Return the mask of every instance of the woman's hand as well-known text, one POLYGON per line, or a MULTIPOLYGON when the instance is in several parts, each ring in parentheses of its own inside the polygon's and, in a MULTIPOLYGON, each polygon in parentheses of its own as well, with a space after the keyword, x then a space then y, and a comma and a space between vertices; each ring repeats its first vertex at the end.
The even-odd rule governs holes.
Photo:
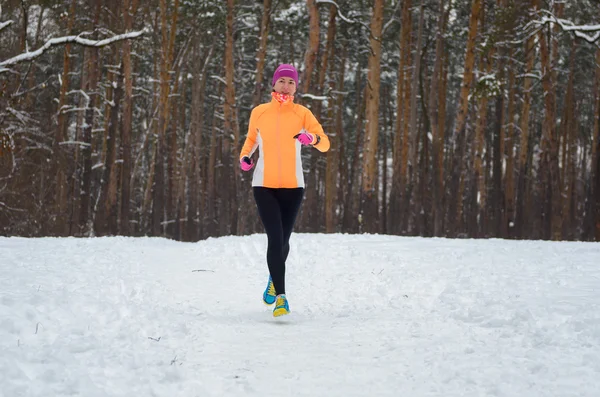
POLYGON ((245 156, 241 158, 240 162, 240 166, 243 171, 249 171, 253 168, 254 164, 254 160, 247 156, 245 156))
POLYGON ((315 135, 309 133, 305 131, 301 133, 294 136, 302 145, 314 145, 317 141, 315 135))

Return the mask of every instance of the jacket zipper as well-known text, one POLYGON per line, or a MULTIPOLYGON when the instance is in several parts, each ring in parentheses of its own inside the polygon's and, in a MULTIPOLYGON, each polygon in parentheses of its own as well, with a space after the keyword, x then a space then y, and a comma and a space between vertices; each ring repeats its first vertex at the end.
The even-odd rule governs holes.
POLYGON ((279 167, 278 171, 279 181, 279 188, 283 187, 282 186, 282 165, 281 150, 281 146, 280 139, 281 141, 280 132, 280 116, 282 105, 280 102, 277 116, 276 131, 277 138, 278 154, 278 163, 279 167))

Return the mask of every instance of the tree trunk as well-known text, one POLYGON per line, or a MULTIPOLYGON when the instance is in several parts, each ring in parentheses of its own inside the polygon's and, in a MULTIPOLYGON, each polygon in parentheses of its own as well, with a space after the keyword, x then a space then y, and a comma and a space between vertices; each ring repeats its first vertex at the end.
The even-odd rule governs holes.
POLYGON ((238 160, 240 135, 238 122, 234 80, 234 47, 233 38, 234 0, 227 0, 226 46, 225 51, 225 77, 226 81, 225 92, 224 115, 224 171, 232 173, 233 181, 230 192, 231 230, 232 234, 241 234, 245 232, 245 217, 239 217, 241 221, 238 225, 238 214, 240 213, 238 206, 238 193, 240 190, 240 169, 238 165, 238 160), (233 140, 230 145, 230 136, 233 140))
MULTIPOLYGON (((81 138, 83 144, 81 153, 82 161, 80 196, 79 235, 86 236, 91 234, 93 229, 93 225, 90 221, 92 178, 92 153, 93 149, 92 140, 92 132, 94 125, 94 111, 98 105, 98 95, 97 88, 99 79, 98 60, 98 48, 94 47, 86 48, 88 55, 86 58, 87 78, 86 78, 89 101, 85 113, 84 124, 82 129, 81 138)), ((93 20, 92 25, 92 30, 98 25, 101 7, 101 0, 96 0, 93 20)))
POLYGON ((185 107, 184 103, 180 102, 181 97, 179 88, 181 72, 181 57, 185 56, 185 53, 188 46, 184 46, 181 53, 175 62, 175 42, 177 31, 178 11, 179 1, 176 0, 171 15, 171 28, 169 34, 169 60, 168 65, 170 74, 173 74, 168 103, 169 113, 169 119, 167 125, 171 126, 164 131, 171 131, 165 139, 167 147, 167 165, 166 178, 167 176, 165 215, 166 213, 166 224, 164 229, 167 237, 172 237, 176 235, 181 223, 177 218, 177 191, 180 175, 177 174, 178 136, 178 124, 179 118, 176 116, 179 105, 185 107))
MULTIPOLYGON (((421 99, 421 104, 423 119, 422 126, 424 130, 420 132, 422 143, 422 150, 420 164, 421 175, 419 182, 419 195, 417 208, 419 218, 421 219, 421 229, 419 235, 429 237, 433 235, 432 213, 431 176, 431 167, 430 138, 428 134, 431 129, 428 115, 429 113, 426 103, 428 102, 425 87, 425 75, 426 68, 422 68, 419 73, 419 88, 421 99)), ((422 58, 426 53, 425 47, 422 52, 422 58)))
MULTIPOLYGON (((556 134, 555 118, 556 112, 556 74, 553 63, 558 57, 558 45, 556 41, 556 28, 549 31, 545 28, 540 30, 539 36, 542 72, 542 84, 544 95, 544 119, 542 129, 542 135, 541 150, 542 162, 541 166, 544 174, 542 181, 544 189, 545 212, 543 216, 549 221, 550 239, 555 240, 560 240, 562 236, 562 201, 561 194, 563 181, 560 180, 560 173, 558 155, 558 144, 556 134), (547 34, 549 40, 545 39, 547 34)), ((560 19, 563 4, 559 2, 557 15, 560 19)))
MULTIPOLYGON (((107 95, 112 104, 106 106, 111 108, 107 112, 107 120, 105 126, 105 157, 102 175, 100 192, 97 203, 97 208, 95 223, 95 227, 97 235, 115 235, 117 231, 118 212, 117 208, 117 179, 118 181, 116 154, 117 150, 117 137, 118 131, 117 127, 119 119, 120 107, 123 92, 122 85, 122 77, 117 71, 113 71, 113 76, 110 82, 110 87, 115 87, 109 91, 111 95, 107 95)), ((114 52, 113 65, 118 65, 120 61, 118 52, 114 52)))
POLYGON ((20 52, 23 53, 27 51, 27 34, 29 27, 28 20, 29 22, 29 5, 22 1, 21 0, 22 18, 22 27, 20 31, 20 52))
POLYGON ((463 172, 463 161, 465 154, 466 147, 465 130, 468 112, 469 96, 474 74, 475 56, 475 48, 478 25, 482 8, 481 0, 472 0, 472 4, 468 37, 466 45, 466 51, 463 77, 454 131, 454 137, 457 141, 458 148, 454 158, 453 177, 454 179, 450 187, 452 191, 450 204, 450 218, 453 224, 449 225, 451 232, 453 236, 461 222, 462 214, 457 208, 462 208, 463 202, 463 194, 460 190, 461 181, 464 177, 463 172))
POLYGON ((261 103, 264 90, 263 84, 264 76, 265 59, 266 57, 271 11, 272 0, 263 0, 263 9, 260 32, 260 42, 258 51, 256 56, 257 62, 257 66, 255 78, 255 90, 252 105, 254 107, 261 103))
POLYGON ((375 188, 377 176, 377 148, 379 129, 380 79, 381 45, 381 36, 383 21, 384 0, 374 0, 373 10, 370 28, 371 32, 367 80, 366 99, 366 117, 363 159, 363 175, 361 212, 364 219, 368 220, 365 224, 365 231, 376 234, 379 230, 378 207, 378 193, 375 188))
MULTIPOLYGON (((495 98, 495 117, 494 130, 491 136, 491 161, 492 173, 491 180, 492 184, 488 202, 488 212, 490 220, 489 224, 488 235, 495 237, 501 237, 501 228, 502 214, 504 210, 502 188, 502 179, 504 136, 503 122, 504 118, 504 97, 503 93, 498 93, 495 98)), ((498 73, 498 78, 501 82, 504 78, 504 63, 502 55, 504 51, 500 50, 499 52, 498 73)))
MULTIPOLYGON (((301 89, 298 94, 308 94, 312 87, 311 85, 312 75, 315 67, 320 44, 319 39, 320 32, 318 7, 315 0, 307 0, 307 4, 309 17, 309 42, 304 57, 304 71, 300 83, 301 89)), ((318 205, 317 193, 316 164, 317 159, 311 150, 303 158, 309 160, 309 171, 305 181, 305 202, 299 218, 299 223, 304 231, 317 232, 317 224, 315 215, 318 205)), ((318 120, 321 116, 315 113, 319 105, 315 105, 312 110, 318 120)), ((327 65, 320 68, 324 72, 327 65)), ((304 102, 300 100, 297 102, 304 102)))
MULTIPOLYGON (((104 203, 105 207, 106 225, 106 231, 111 235, 116 235, 118 232, 118 202, 117 198, 119 179, 119 170, 120 166, 117 161, 117 152, 118 130, 120 111, 120 106, 123 94, 122 75, 117 73, 115 77, 116 83, 116 87, 113 93, 113 99, 114 105, 110 113, 110 119, 108 129, 107 155, 104 169, 107 183, 107 193, 104 203)), ((118 55, 116 55, 117 61, 115 64, 119 64, 118 59, 118 55)))
POLYGON ((207 175, 206 191, 204 194, 206 197, 207 209, 206 220, 209 224, 204 228, 208 235, 213 235, 217 232, 216 223, 216 208, 217 204, 216 189, 216 178, 217 146, 217 129, 216 125, 217 119, 214 114, 216 109, 213 109, 213 114, 209 148, 208 164, 206 165, 207 175))
POLYGON ((173 86, 170 94, 173 99, 170 100, 170 127, 167 146, 168 147, 167 162, 168 187, 167 191, 168 195, 166 207, 167 221, 166 229, 167 237, 174 238, 177 234, 180 227, 180 223, 177 217, 177 207, 178 189, 181 175, 178 171, 178 152, 179 154, 178 135, 179 117, 176 117, 178 108, 185 108, 185 104, 183 100, 184 93, 180 87, 181 65, 175 65, 175 72, 173 80, 173 86))
POLYGON ((393 147, 393 168, 391 190, 388 219, 389 224, 388 229, 392 234, 399 234, 402 230, 402 201, 406 193, 406 172, 408 140, 405 138, 408 132, 406 128, 402 128, 407 124, 408 117, 407 110, 409 109, 410 103, 406 100, 410 94, 409 86, 406 84, 408 80, 406 68, 410 64, 412 24, 410 6, 411 8, 411 0, 405 0, 402 5, 402 25, 400 39, 400 59, 398 69, 396 107, 397 105, 393 147))
MULTIPOLYGON (((337 182, 339 178, 338 174, 340 158, 341 128, 337 129, 337 122, 333 122, 340 113, 344 96, 337 94, 337 98, 330 94, 328 117, 331 123, 330 125, 335 126, 329 134, 331 147, 327 154, 327 161, 325 177, 325 224, 327 233, 333 233, 336 231, 337 219, 336 213, 340 202, 336 200, 338 196, 337 182)), ((334 44, 333 37, 336 31, 336 8, 331 5, 328 38, 328 46, 331 45, 331 58, 333 61, 333 52, 334 44), (330 42, 329 36, 332 37, 330 42)), ((342 57, 339 61, 338 79, 337 88, 332 80, 330 84, 331 90, 343 91, 344 69, 346 61, 346 52, 343 51, 342 57)), ((333 75, 335 75, 335 66, 333 63, 331 69, 333 75)))
MULTIPOLYGON (((486 174, 483 165, 483 160, 485 141, 485 132, 487 128, 487 119, 489 99, 489 93, 486 88, 478 100, 477 112, 478 116, 475 128, 475 147, 473 151, 473 161, 474 183, 476 186, 472 189, 471 210, 469 225, 469 229, 473 237, 484 237, 483 231, 487 229, 485 226, 487 215, 486 211, 487 205, 487 189, 486 174)), ((487 76, 492 70, 495 47, 491 47, 488 52, 482 55, 482 68, 487 76)))
POLYGON ((407 34, 404 41, 405 51, 401 51, 405 59, 405 66, 403 72, 403 96, 402 103, 404 107, 402 111, 402 136, 401 162, 400 181, 401 179, 400 209, 398 223, 400 233, 407 233, 409 226, 409 216, 410 212, 409 208, 410 202, 411 187, 409 183, 408 169, 409 161, 409 149, 411 144, 410 137, 410 123, 412 88, 412 81, 417 75, 417 71, 410 71, 410 66, 412 63, 411 53, 412 49, 412 10, 407 9, 406 20, 407 27, 404 33, 407 34))
POLYGON ((188 241, 197 241, 203 233, 203 222, 201 221, 204 216, 202 209, 203 199, 204 195, 200 185, 206 179, 201 176, 201 169, 204 169, 204 160, 202 155, 204 151, 202 136, 204 121, 204 103, 208 61, 211 57, 214 48, 214 44, 209 48, 200 57, 199 44, 195 44, 195 48, 193 60, 196 65, 202 65, 201 69, 196 68, 192 68, 193 83, 192 84, 192 96, 190 108, 191 116, 187 143, 191 148, 191 157, 187 174, 188 185, 187 204, 187 230, 186 235, 188 241))
POLYGON ((380 214, 381 219, 380 226, 380 233, 385 234, 389 234, 389 223, 387 218, 389 213, 389 198, 388 189, 390 185, 389 176, 390 175, 388 161, 390 154, 393 158, 392 148, 393 122, 393 103, 390 89, 386 84, 382 88, 382 97, 384 101, 383 112, 383 120, 384 124, 382 137, 383 141, 382 176, 382 185, 381 194, 382 200, 380 214))
POLYGON ((434 68, 432 73, 429 92, 429 104, 428 108, 432 137, 432 153, 433 159, 432 163, 433 173, 432 191, 433 195, 432 218, 433 216, 433 235, 438 236, 442 235, 443 215, 442 203, 443 191, 443 138, 443 132, 440 128, 438 121, 440 102, 439 104, 440 79, 442 71, 443 61, 443 48, 444 40, 443 35, 445 23, 445 0, 439 0, 438 22, 436 32, 436 43, 434 68))
MULTIPOLYGON (((159 124, 160 121, 155 118, 156 114, 160 115, 161 110, 160 103, 160 62, 161 64, 160 55, 155 52, 154 55, 153 70, 152 109, 155 109, 152 115, 152 121, 158 120, 147 128, 146 135, 146 141, 148 145, 152 144, 152 148, 148 150, 149 162, 147 173, 147 178, 145 182, 144 197, 142 203, 140 218, 141 229, 147 230, 147 233, 152 233, 154 217, 152 212, 155 187, 156 163, 158 140, 153 137, 158 136, 159 124)), ((143 144, 140 152, 144 151, 143 144)), ((136 174, 134 169, 134 175, 136 174)))
MULTIPOLYGON (((29 64, 28 74, 27 93, 24 94, 23 105, 24 109, 29 109, 32 105, 34 97, 33 93, 34 91, 33 89, 36 83, 36 70, 37 70, 35 62, 29 64)), ((33 48, 39 48, 40 44, 40 38, 42 31, 43 23, 46 19, 46 7, 42 5, 39 9, 39 15, 37 18, 37 24, 35 38, 33 42, 33 48)))
MULTIPOLYGON (((529 156, 529 148, 528 143, 530 138, 529 134, 530 114, 532 96, 533 82, 531 75, 534 66, 536 49, 535 44, 535 37, 531 36, 526 42, 524 50, 525 50, 526 61, 524 75, 522 108, 521 113, 519 129, 521 134, 519 148, 518 160, 516 172, 518 180, 517 184, 516 201, 516 226, 515 235, 520 238, 524 238, 527 234, 526 229, 528 222, 530 211, 525 205, 527 201, 526 197, 528 189, 526 181, 527 169, 526 171, 527 160, 529 156)), ((532 5, 535 11, 537 0, 532 0, 532 5)))
MULTIPOLYGON (((345 158, 345 137, 343 121, 344 107, 344 95, 338 95, 336 101, 336 109, 334 123, 334 129, 335 135, 333 138, 336 143, 331 145, 330 151, 333 149, 337 150, 337 170, 331 171, 338 180, 333 183, 337 185, 336 191, 337 197, 337 205, 338 211, 336 223, 341 230, 344 230, 343 225, 343 221, 345 214, 345 203, 346 193, 345 195, 347 176, 347 170, 345 158)), ((348 49, 343 45, 341 60, 338 65, 339 67, 337 78, 337 89, 340 93, 344 91, 345 72, 348 59, 348 49)))
MULTIPOLYGON (((318 166, 319 161, 322 161, 323 157, 319 155, 317 151, 311 151, 307 152, 310 160, 309 172, 306 179, 306 210, 304 213, 307 224, 304 230, 311 232, 321 232, 324 222, 324 207, 318 203, 322 201, 319 196, 319 191, 321 187, 325 186, 326 173, 321 172, 318 166)), ((327 73, 329 69, 330 60, 334 58, 336 27, 336 22, 337 10, 334 6, 330 6, 329 11, 328 29, 326 38, 325 47, 321 57, 317 80, 317 92, 321 95, 327 94, 324 86, 327 73)), ((322 115, 323 101, 315 101, 313 107, 313 113, 318 120, 322 121, 322 115)))
POLYGON ((166 216, 167 206, 166 200, 168 196, 164 163, 167 157, 167 142, 166 138, 167 128, 169 124, 170 98, 170 79, 169 74, 173 59, 174 41, 175 36, 174 32, 177 28, 177 20, 179 0, 175 0, 173 7, 172 21, 170 26, 171 32, 171 37, 169 37, 169 26, 167 15, 167 0, 160 0, 161 55, 160 62, 160 107, 157 140, 156 156, 154 168, 154 179, 152 191, 152 235, 157 236, 164 235, 165 225, 163 222, 166 216))
MULTIPOLYGON (((123 112, 121 130, 121 151, 120 155, 122 160, 121 195, 120 226, 119 230, 121 235, 130 235, 130 226, 131 174, 132 170, 131 147, 132 116, 133 108, 133 84, 132 75, 131 44, 129 40, 125 40, 122 48, 123 56, 124 91, 123 112)), ((133 21, 137 8, 137 0, 133 0, 133 6, 129 0, 123 0, 123 10, 124 28, 126 32, 132 31, 133 21)))
MULTIPOLYGON (((62 146, 63 142, 67 139, 68 117, 63 108, 66 106, 67 93, 69 90, 71 61, 70 56, 71 48, 71 44, 66 44, 64 49, 63 62, 63 70, 61 78, 60 92, 58 102, 57 125, 53 147, 54 158, 56 170, 55 189, 55 228, 54 233, 58 236, 64 236, 68 235, 69 226, 68 201, 69 182, 67 178, 68 171, 67 150, 69 149, 62 146)), ((69 11, 69 16, 67 24, 67 31, 70 35, 73 29, 75 14, 76 0, 72 0, 69 11)))
POLYGON ((591 208, 589 218, 591 219, 592 227, 591 237, 595 236, 595 241, 600 241, 600 162, 599 158, 600 152, 600 48, 596 52, 596 80, 594 122, 594 127, 592 149, 592 165, 590 178, 592 187, 591 193, 589 198, 592 205, 588 208, 591 208))
MULTIPOLYGON (((343 224, 345 229, 349 232, 359 232, 362 224, 362 215, 360 214, 361 188, 362 182, 360 176, 361 169, 358 165, 360 164, 360 156, 363 146, 363 126, 366 98, 366 86, 363 90, 361 76, 363 65, 359 64, 359 68, 356 68, 355 77, 355 88, 356 96, 355 100, 356 106, 355 140, 354 149, 352 156, 348 158, 348 163, 346 166, 348 173, 345 201, 344 218, 343 224)), ((348 139, 345 144, 348 144, 348 139)))
MULTIPOLYGON (((188 241, 186 233, 187 232, 186 217, 187 177, 190 173, 190 164, 192 155, 193 147, 190 147, 189 136, 189 131, 183 134, 181 153, 183 158, 179 161, 176 161, 176 171, 177 181, 175 191, 175 224, 174 238, 179 241, 188 241)), ((178 114, 179 124, 185 132, 187 116, 186 118, 188 83, 188 79, 182 64, 181 68, 184 73, 179 73, 185 77, 181 77, 180 90, 181 95, 180 102, 181 104, 178 109, 174 109, 178 114)), ((191 74, 191 70, 187 73, 191 74)))
POLYGON ((575 163, 576 149, 576 113, 575 111, 577 100, 574 93, 575 68, 577 55, 577 43, 575 40, 572 44, 569 59, 569 75, 564 106, 564 114, 561 125, 562 135, 562 172, 561 179, 563 182, 562 198, 563 196, 562 209, 563 218, 562 229, 562 238, 569 240, 574 239, 574 227, 572 205, 577 172, 575 163))
POLYGON ((319 37, 320 33, 319 24, 319 14, 316 0, 306 0, 309 17, 309 40, 307 49, 304 56, 304 71, 300 83, 301 88, 297 94, 305 94, 309 93, 312 74, 315 66, 319 48, 319 37))
POLYGON ((515 71, 516 65, 511 61, 513 56, 513 51, 509 49, 508 54, 509 61, 508 68, 508 95, 506 136, 504 155, 506 159, 504 198, 504 203, 505 207, 504 211, 503 232, 502 237, 507 238, 515 238, 514 228, 516 212, 515 201, 515 186, 514 165, 515 161, 514 152, 514 135, 515 113, 515 97, 516 93, 515 82, 515 71))
POLYGON ((415 50, 414 63, 411 84, 410 111, 408 153, 408 191, 405 195, 404 206, 405 210, 413 209, 407 219, 407 220, 419 217, 421 212, 412 205, 415 200, 412 200, 419 175, 419 169, 417 159, 417 154, 419 143, 418 135, 419 125, 417 118, 417 100, 421 68, 421 57, 423 36, 424 20, 424 0, 421 0, 419 12, 419 20, 417 38, 417 45, 415 50))
POLYGON ((98 101, 97 88, 99 78, 98 75, 98 50, 95 48, 90 48, 85 50, 88 52, 87 75, 89 103, 85 111, 85 119, 81 139, 83 144, 81 154, 83 167, 81 176, 80 199, 79 235, 89 235, 92 229, 90 222, 91 199, 92 179, 92 131, 95 123, 94 110, 97 106, 98 101))

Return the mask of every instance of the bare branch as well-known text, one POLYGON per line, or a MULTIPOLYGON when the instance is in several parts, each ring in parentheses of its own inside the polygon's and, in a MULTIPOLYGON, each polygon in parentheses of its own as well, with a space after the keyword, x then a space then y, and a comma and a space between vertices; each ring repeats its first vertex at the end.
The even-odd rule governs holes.
POLYGON ((40 56, 47 50, 53 46, 69 43, 76 43, 84 46, 93 47, 102 47, 113 43, 119 41, 136 38, 142 35, 146 31, 142 30, 142 31, 129 32, 101 40, 92 40, 81 37, 83 35, 91 34, 88 32, 84 32, 76 36, 67 36, 49 39, 42 47, 34 51, 26 52, 12 58, 0 62, 0 73, 8 70, 5 67, 32 60, 40 56))
POLYGON ((23 95, 36 90, 40 88, 44 88, 48 85, 48 81, 56 77, 53 75, 49 77, 44 81, 45 82, 40 83, 33 87, 29 89, 22 91, 17 92, 11 95, 12 98, 16 98, 23 95))
POLYGON ((544 10, 543 13, 550 15, 542 18, 540 21, 533 21, 534 24, 539 25, 543 25, 551 23, 557 23, 563 31, 572 32, 574 33, 576 37, 581 38, 592 44, 593 44, 600 39, 600 24, 592 25, 576 25, 571 21, 563 19, 558 18, 548 11, 544 10), (590 35, 583 32, 594 32, 594 34, 590 35))
MULTIPOLYGON (((0 207, 2 207, 8 210, 13 211, 22 212, 26 212, 26 210, 17 208, 14 208, 7 205, 3 202, 0 202, 0 207)), ((36 327, 36 333, 37 331, 37 325, 36 327)), ((6 179, 4 178, 3 178, 1 179, 6 179)))
POLYGON ((10 21, 0 22, 0 31, 2 30, 13 23, 13 21, 12 20, 8 20, 10 21))
POLYGON ((320 4, 327 3, 335 6, 337 10, 338 16, 344 21, 352 24, 357 22, 357 21, 350 19, 346 17, 341 13, 339 5, 334 1, 332 0, 316 0, 316 5, 320 4))
POLYGON ((35 120, 28 115, 27 112, 20 111, 16 109, 9 107, 8 106, 5 110, 9 112, 11 114, 17 119, 24 125, 26 125, 30 122, 34 122, 35 120))

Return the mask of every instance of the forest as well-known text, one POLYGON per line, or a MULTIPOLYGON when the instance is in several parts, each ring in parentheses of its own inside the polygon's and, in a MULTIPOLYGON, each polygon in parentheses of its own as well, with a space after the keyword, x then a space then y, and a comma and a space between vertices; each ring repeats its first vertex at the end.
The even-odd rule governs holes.
POLYGON ((4 0, 0 7, 0 236, 156 236, 183 241, 262 232, 251 190, 251 175, 239 171, 239 154, 252 108, 269 100, 272 74, 279 63, 292 63, 301 73, 295 101, 309 108, 324 127, 332 146, 326 154, 304 148, 305 197, 295 231, 314 233, 371 233, 415 236, 600 241, 600 3, 596 0, 105 0, 4 0))

